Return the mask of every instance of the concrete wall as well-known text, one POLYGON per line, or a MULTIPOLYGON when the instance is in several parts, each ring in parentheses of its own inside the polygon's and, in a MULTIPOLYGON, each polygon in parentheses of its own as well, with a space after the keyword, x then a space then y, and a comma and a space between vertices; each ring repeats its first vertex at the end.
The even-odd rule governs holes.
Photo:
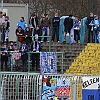
POLYGON ((11 26, 9 36, 9 40, 12 41, 12 40, 15 41, 16 39, 15 31, 18 20, 19 22, 20 17, 24 17, 26 22, 27 22, 28 25, 29 15, 30 17, 30 12, 34 11, 33 10, 31 6, 30 8, 28 4, 16 4, 4 3, 4 5, 3 9, 8 9, 8 13, 7 13, 9 17, 10 21, 10 28, 11 26))

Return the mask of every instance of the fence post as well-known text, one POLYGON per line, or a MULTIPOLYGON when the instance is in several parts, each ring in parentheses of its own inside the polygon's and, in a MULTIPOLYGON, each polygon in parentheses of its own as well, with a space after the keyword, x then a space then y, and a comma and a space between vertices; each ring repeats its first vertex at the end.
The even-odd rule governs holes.
POLYGON ((16 43, 18 47, 18 36, 16 36, 16 43))
POLYGON ((76 76, 74 77, 73 78, 73 100, 77 100, 77 94, 76 96, 77 92, 77 84, 76 79, 77 81, 77 76, 76 76))
POLYGON ((30 72, 30 52, 28 52, 28 72, 30 72))
POLYGON ((1 85, 3 84, 1 84, 2 80, 1 77, 2 79, 1 74, 0 72, 0 100, 2 100, 2 89, 1 85))
POLYGON ((48 50, 50 53, 51 49, 51 36, 49 36, 49 50, 48 50))
POLYGON ((61 71, 63 75, 64 65, 64 53, 62 53, 62 66, 61 71))
POLYGON ((16 96, 18 96, 18 75, 16 78, 16 96))

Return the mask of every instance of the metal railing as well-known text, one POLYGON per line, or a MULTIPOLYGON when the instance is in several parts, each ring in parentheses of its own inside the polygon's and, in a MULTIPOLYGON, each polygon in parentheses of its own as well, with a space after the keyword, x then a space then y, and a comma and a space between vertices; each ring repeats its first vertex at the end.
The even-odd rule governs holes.
POLYGON ((71 100, 75 100, 75 98, 73 94, 74 92, 75 94, 75 90, 73 93, 74 85, 76 84, 73 84, 74 78, 75 77, 72 73, 72 75, 69 75, 65 74, 67 75, 62 74, 56 75, 58 74, 51 74, 53 75, 49 74, 42 75, 35 73, 27 73, 17 72, 19 73, 11 72, 12 73, 6 72, 7 73, 3 72, 0 72, 0 100, 46 100, 42 98, 46 97, 44 98, 48 99, 47 98, 55 99, 53 98, 57 95, 59 95, 58 98, 67 98, 71 100), (53 95, 46 94, 46 92, 53 90, 52 91, 53 95), (64 94, 59 92, 60 91, 58 90, 63 91, 64 88, 66 91, 66 93, 64 94), (62 85, 61 83, 65 80, 66 84, 62 85), (46 89, 45 87, 49 87, 49 90, 48 88, 46 89), (46 84, 48 82, 51 84, 46 84), (47 80, 47 81, 44 80, 48 79, 47 80), (45 90, 43 89, 45 88, 45 90), (60 93, 60 95, 58 94, 60 93))
MULTIPOLYGON (((31 56, 33 53, 36 54, 41 52, 27 52, 28 56, 27 64, 28 68, 27 66, 28 72, 32 72, 30 71, 31 67, 31 56)), ((14 58, 13 57, 13 53, 16 53, 13 51, 7 51, 7 52, 9 56, 9 52, 11 56, 9 58, 11 62, 10 63, 10 67, 9 65, 10 69, 10 72, 13 72, 14 65, 13 67, 14 63, 13 65, 14 58)), ((64 52, 57 52, 55 53, 61 55, 61 62, 58 60, 60 59, 56 59, 61 63, 61 71, 62 75, 64 72, 64 52)), ((3 51, 0 51, 1 54, 3 51)), ((49 53, 49 52, 48 51, 48 53, 49 53)), ((21 63, 21 62, 20 61, 20 63, 21 63)), ((15 71, 16 71, 16 70, 15 69, 15 71)))
MULTIPOLYGON (((37 36, 42 38, 43 37, 49 38, 48 47, 48 52, 52 51, 51 50, 51 36, 37 36)), ((34 40, 35 36, 30 36, 32 39, 32 43, 34 40)), ((16 35, 16 41, 18 47, 18 36, 17 37, 16 35)), ((26 37, 24 36, 19 36, 20 37, 26 37)))

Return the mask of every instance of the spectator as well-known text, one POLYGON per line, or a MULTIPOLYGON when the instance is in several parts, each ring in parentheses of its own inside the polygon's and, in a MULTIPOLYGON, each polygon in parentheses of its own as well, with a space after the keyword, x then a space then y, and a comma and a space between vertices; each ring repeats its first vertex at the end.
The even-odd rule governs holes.
MULTIPOLYGON (((34 31, 34 37, 36 33, 37 35, 38 33, 38 36, 41 36, 41 30, 39 25, 38 24, 35 30, 34 31)), ((37 40, 41 41, 41 37, 39 37, 39 39, 37 40)))
MULTIPOLYGON (((45 14, 45 18, 41 20, 41 24, 42 32, 42 36, 46 36, 44 35, 49 36, 49 31, 51 24, 51 22, 49 18, 48 19, 48 14, 45 14)), ((44 40, 44 37, 42 37, 41 42, 45 41, 44 40)), ((49 38, 47 38, 48 43, 49 42, 49 38)))
POLYGON ((27 62, 28 56, 27 51, 28 53, 28 48, 25 41, 24 40, 20 49, 21 55, 22 64, 23 70, 23 71, 27 71, 27 62))
POLYGON ((36 15, 36 14, 33 13, 33 16, 31 20, 33 29, 32 32, 32 36, 34 36, 34 29, 37 27, 38 23, 38 19, 36 15))
POLYGON ((10 51, 8 54, 8 66, 9 68, 13 66, 14 68, 15 64, 12 51, 14 51, 15 46, 13 41, 10 41, 10 46, 8 47, 8 51, 10 51))
POLYGON ((93 31, 91 30, 92 26, 90 24, 93 19, 94 21, 94 14, 92 13, 91 12, 88 18, 87 16, 86 26, 87 24, 88 34, 88 41, 86 42, 90 43, 90 38, 92 38, 92 43, 93 41, 93 31))
POLYGON ((24 34, 24 30, 20 27, 22 26, 18 26, 17 30, 16 28, 16 33, 18 45, 19 49, 21 47, 23 40, 24 42, 24 36, 23 38, 24 34))
POLYGON ((31 38, 32 34, 32 33, 29 27, 27 27, 24 33, 25 37, 25 40, 27 47, 28 45, 29 50, 32 42, 32 36, 31 38))
MULTIPOLYGON (((68 18, 65 18, 64 22, 65 32, 64 36, 66 40, 66 34, 68 33, 70 36, 70 32, 73 26, 73 22, 72 15, 71 13, 68 18)), ((66 41, 65 39, 64 41, 66 41)))
POLYGON ((56 35, 57 40, 59 43, 59 29, 60 17, 59 18, 58 13, 55 13, 55 15, 52 19, 52 27, 53 25, 52 29, 53 27, 52 34, 52 41, 54 41, 55 37, 55 33, 56 35))
POLYGON ((10 25, 9 18, 8 16, 5 16, 5 40, 8 45, 8 41, 9 37, 8 34, 10 29, 10 25))
POLYGON ((17 29, 19 26, 22 27, 23 31, 24 29, 24 32, 27 26, 27 24, 25 20, 24 21, 24 17, 21 17, 19 22, 17 24, 17 29))
POLYGON ((21 54, 19 51, 18 47, 16 46, 15 45, 13 57, 15 61, 15 66, 17 70, 21 67, 20 66, 21 54))
POLYGON ((1 38, 1 42, 4 43, 4 39, 5 35, 3 29, 4 24, 4 20, 5 20, 2 15, 2 11, 0 11, 0 30, 1 38))
POLYGON ((8 60, 8 48, 6 44, 4 43, 2 48, 1 49, 2 53, 1 54, 1 70, 3 70, 4 62, 5 64, 5 70, 9 69, 8 68, 7 64, 8 60))
POLYGON ((75 16, 75 21, 73 26, 74 28, 74 39, 76 43, 80 43, 80 28, 81 24, 79 20, 78 15, 75 16))
POLYGON ((93 31, 93 43, 97 43, 98 30, 99 26, 100 26, 100 22, 97 15, 94 15, 94 21, 93 19, 90 23, 90 26, 92 26, 91 31, 93 31))
MULTIPOLYGON (((32 70, 35 70, 35 68, 38 70, 40 66, 39 65, 39 58, 40 54, 38 53, 33 53, 32 56, 32 70), (36 63, 36 67, 35 65, 36 63)), ((36 33, 35 37, 35 41, 32 43, 31 47, 31 51, 36 52, 40 52, 41 50, 41 46, 39 41, 38 40, 38 35, 36 33)))

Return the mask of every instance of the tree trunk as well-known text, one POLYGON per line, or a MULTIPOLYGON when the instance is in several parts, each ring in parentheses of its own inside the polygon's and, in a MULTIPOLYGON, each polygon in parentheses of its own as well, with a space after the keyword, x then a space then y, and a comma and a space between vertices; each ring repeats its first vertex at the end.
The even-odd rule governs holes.
POLYGON ((94 12, 92 13, 97 14, 97 0, 88 0, 88 15, 90 12, 94 12))

